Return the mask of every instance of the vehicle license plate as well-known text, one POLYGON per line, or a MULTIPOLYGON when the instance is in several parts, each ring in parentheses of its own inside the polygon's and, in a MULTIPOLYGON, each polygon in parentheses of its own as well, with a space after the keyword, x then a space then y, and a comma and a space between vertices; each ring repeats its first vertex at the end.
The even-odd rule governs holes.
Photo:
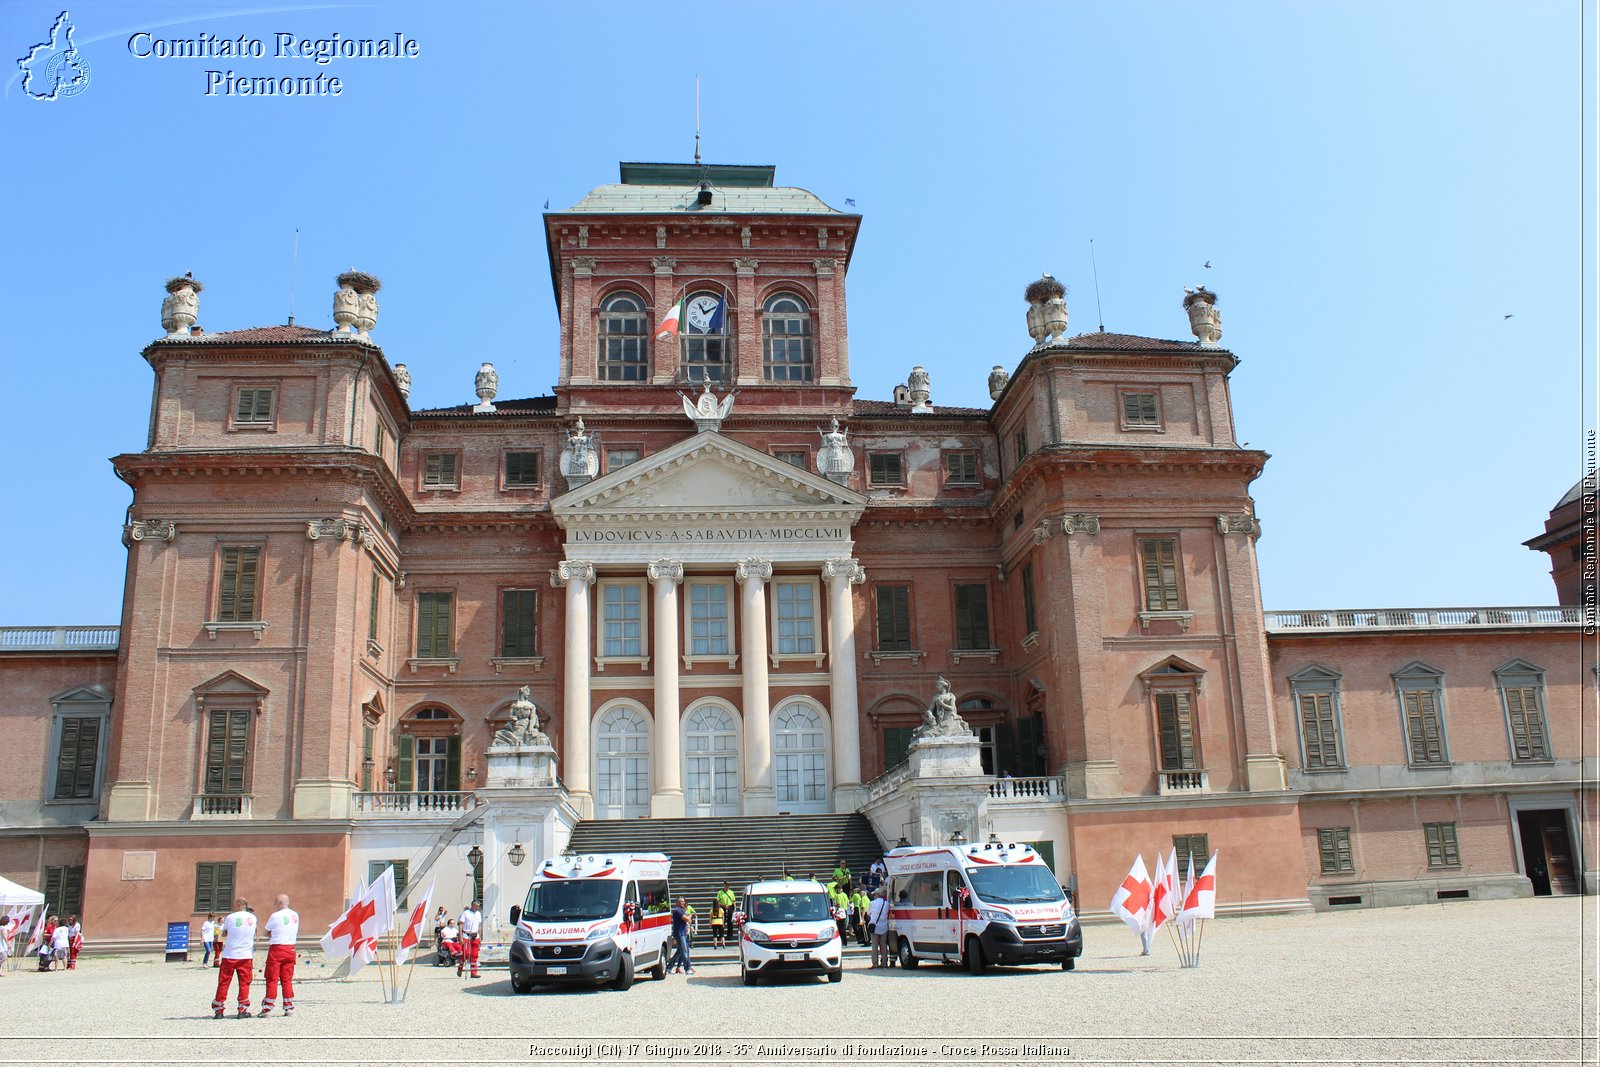
POLYGON ((551 966, 547 968, 547 973, 551 975, 562 975, 567 973, 568 969, 566 966, 551 966))
POLYGON ((780 960, 785 962, 794 961, 804 961, 807 955, 803 953, 780 953, 780 960))

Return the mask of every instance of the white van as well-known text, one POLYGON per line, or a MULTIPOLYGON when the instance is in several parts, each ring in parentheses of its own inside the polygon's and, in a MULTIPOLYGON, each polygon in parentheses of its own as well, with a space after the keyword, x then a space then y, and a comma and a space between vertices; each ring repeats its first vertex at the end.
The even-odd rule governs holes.
POLYGON ((745 888, 743 907, 745 921, 739 936, 741 970, 745 986, 755 986, 760 977, 781 974, 823 975, 834 984, 842 980, 843 945, 824 886, 815 881, 760 881, 745 888))
POLYGON ((1073 970, 1082 949, 1082 933, 1071 904, 1048 865, 1030 845, 992 842, 979 845, 898 847, 885 855, 890 882, 890 918, 888 944, 903 968, 915 967, 922 958, 965 963, 971 973, 980 974, 991 964, 1058 962, 1063 970, 1073 970))
POLYGON ((657 980, 665 978, 671 932, 670 858, 663 853, 615 853, 565 857, 547 860, 535 875, 519 914, 512 917, 517 929, 509 952, 512 991, 525 994, 538 983, 579 982, 606 984, 617 990, 630 989, 637 971, 648 969, 657 980))

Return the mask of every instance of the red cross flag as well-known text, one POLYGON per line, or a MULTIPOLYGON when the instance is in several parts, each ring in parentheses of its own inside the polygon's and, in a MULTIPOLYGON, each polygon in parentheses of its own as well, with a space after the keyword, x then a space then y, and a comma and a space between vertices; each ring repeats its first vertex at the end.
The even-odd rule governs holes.
POLYGON ((1175 916, 1179 902, 1176 881, 1177 882, 1175 849, 1170 859, 1164 860, 1158 855, 1156 871, 1154 877, 1150 918, 1150 929, 1153 933, 1175 916))
POLYGON ((434 889, 434 883, 430 881, 430 885, 419 901, 411 910, 404 926, 397 950, 396 964, 404 964, 420 942, 421 929, 426 918, 434 889))
POLYGON ((364 966, 377 958, 377 940, 391 928, 395 910, 395 891, 392 865, 361 894, 348 910, 333 924, 320 941, 328 960, 350 959, 349 974, 353 976, 364 966))
POLYGON ((1130 872, 1114 894, 1110 904, 1110 911, 1120 918, 1136 932, 1143 934, 1152 893, 1151 882, 1141 854, 1135 860, 1130 872))
POLYGON ((1186 895, 1182 909, 1179 914, 1179 921, 1187 922, 1197 919, 1205 919, 1214 918, 1216 890, 1215 871, 1217 853, 1213 852, 1201 874, 1196 878, 1191 879, 1192 883, 1186 895))

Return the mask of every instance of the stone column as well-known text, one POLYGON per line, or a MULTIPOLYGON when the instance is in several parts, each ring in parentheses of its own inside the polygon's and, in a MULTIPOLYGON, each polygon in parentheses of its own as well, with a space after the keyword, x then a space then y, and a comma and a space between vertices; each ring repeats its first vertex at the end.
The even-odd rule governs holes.
POLYGON ((744 770, 743 815, 774 815, 777 810, 773 785, 768 667, 768 641, 765 587, 773 572, 771 561, 751 557, 737 564, 737 576, 741 586, 740 616, 743 671, 742 705, 744 721, 744 770))
POLYGON ((572 803, 582 818, 593 818, 593 798, 590 786, 591 668, 590 637, 590 591, 594 583, 595 573, 593 563, 564 559, 551 574, 552 584, 566 588, 566 623, 564 659, 563 740, 565 752, 564 780, 572 803))
POLYGON ((659 560, 648 564, 647 572, 653 588, 655 739, 653 769, 654 790, 651 801, 651 817, 656 818, 677 818, 684 816, 684 799, 681 781, 679 663, 679 609, 678 586, 683 580, 683 564, 677 561, 659 560))
POLYGON ((828 629, 834 784, 833 809, 836 813, 855 812, 864 798, 860 773, 860 743, 854 607, 851 587, 865 582, 865 571, 855 559, 836 559, 824 562, 822 569, 828 596, 828 629))

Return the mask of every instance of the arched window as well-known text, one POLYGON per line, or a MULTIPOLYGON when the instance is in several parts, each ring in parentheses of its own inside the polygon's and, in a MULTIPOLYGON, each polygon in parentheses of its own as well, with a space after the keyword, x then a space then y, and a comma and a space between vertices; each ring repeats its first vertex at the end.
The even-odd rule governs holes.
POLYGON ((799 296, 781 292, 769 298, 764 305, 762 318, 764 377, 766 381, 812 381, 814 376, 812 348, 812 323, 809 308, 799 296))
POLYGON ((683 379, 693 383, 727 381, 729 374, 730 333, 726 300, 722 295, 707 291, 690 294, 684 302, 684 320, 680 326, 681 366, 683 379))
POLYGON ((649 814, 650 800, 650 727, 644 716, 631 706, 617 705, 601 716, 596 725, 595 757, 596 761, 596 815, 601 818, 630 818, 649 814))
POLYGON ((644 304, 638 296, 630 293, 617 293, 603 301, 599 322, 597 378, 603 381, 645 381, 648 376, 649 352, 647 344, 647 318, 644 304))
POLYGON ((684 722, 685 797, 686 815, 736 815, 739 811, 738 736, 735 721, 726 709, 713 705, 703 705, 692 712, 684 722))
POLYGON ((828 782, 825 728, 822 718, 815 709, 803 703, 791 703, 784 706, 774 718, 772 732, 776 798, 781 808, 794 812, 826 812, 828 807, 828 782))

